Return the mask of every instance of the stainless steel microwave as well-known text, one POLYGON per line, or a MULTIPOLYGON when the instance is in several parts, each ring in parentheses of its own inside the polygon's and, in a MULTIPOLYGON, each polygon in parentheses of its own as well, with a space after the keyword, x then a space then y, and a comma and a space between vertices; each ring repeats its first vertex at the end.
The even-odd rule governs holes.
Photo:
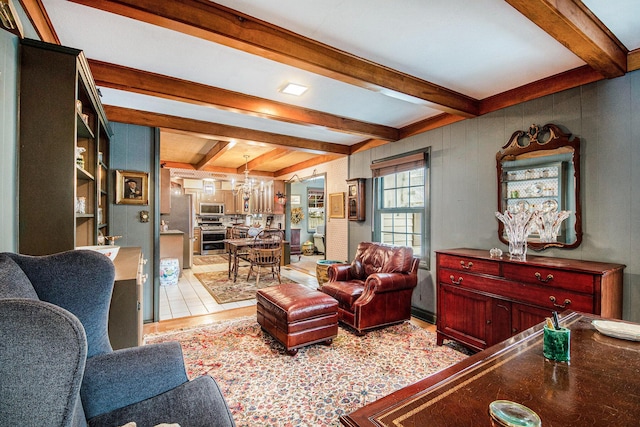
POLYGON ((200 210, 199 214, 202 216, 209 215, 224 215, 224 210, 225 206, 221 203, 206 203, 202 202, 204 203, 200 203, 200 210))

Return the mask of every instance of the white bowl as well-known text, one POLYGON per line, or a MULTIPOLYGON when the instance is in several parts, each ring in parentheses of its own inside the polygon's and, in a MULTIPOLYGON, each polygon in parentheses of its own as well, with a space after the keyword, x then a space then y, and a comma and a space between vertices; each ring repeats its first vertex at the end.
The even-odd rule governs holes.
POLYGON ((109 257, 113 262, 117 255, 120 248, 119 246, 103 245, 96 245, 94 246, 79 246, 75 249, 84 250, 90 250, 98 252, 103 254, 109 257))

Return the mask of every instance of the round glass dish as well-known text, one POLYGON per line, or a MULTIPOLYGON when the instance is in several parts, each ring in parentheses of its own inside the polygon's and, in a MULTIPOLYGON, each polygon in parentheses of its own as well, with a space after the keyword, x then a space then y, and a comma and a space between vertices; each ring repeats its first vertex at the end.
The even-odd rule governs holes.
POLYGON ((504 400, 499 400, 492 402, 489 406, 489 411, 492 421, 492 425, 496 427, 541 427, 541 420, 537 414, 529 408, 515 402, 504 400))

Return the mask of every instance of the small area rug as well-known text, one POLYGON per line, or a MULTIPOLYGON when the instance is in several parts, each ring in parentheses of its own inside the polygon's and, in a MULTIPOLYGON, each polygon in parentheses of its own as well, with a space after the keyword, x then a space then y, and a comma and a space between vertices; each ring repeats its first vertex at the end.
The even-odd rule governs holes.
MULTIPOLYGON (((254 274, 249 281, 246 280, 248 267, 239 270, 236 283, 233 282, 233 277, 229 280, 227 271, 196 273, 194 275, 204 286, 219 304, 241 301, 245 300, 254 299, 258 288, 260 289, 279 284, 277 277, 273 278, 271 274, 261 274, 258 287, 256 287, 256 278, 254 274)), ((293 283, 291 279, 285 278, 281 276, 282 283, 293 283)))
POLYGON ((196 265, 222 264, 223 263, 228 264, 228 259, 227 255, 199 255, 193 257, 193 264, 196 265))
POLYGON ((434 334, 408 322, 369 332, 361 338, 340 327, 338 336, 329 347, 319 344, 301 348, 296 356, 289 356, 283 347, 261 329, 253 316, 190 330, 145 336, 145 344, 178 340, 182 345, 188 376, 192 378, 208 373, 218 382, 238 426, 311 426, 315 427, 340 426, 339 417, 468 357, 446 346, 437 347, 434 334))

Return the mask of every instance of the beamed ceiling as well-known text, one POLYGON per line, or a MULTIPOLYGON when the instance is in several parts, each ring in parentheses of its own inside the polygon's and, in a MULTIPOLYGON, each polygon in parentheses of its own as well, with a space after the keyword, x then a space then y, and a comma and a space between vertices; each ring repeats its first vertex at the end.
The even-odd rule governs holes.
POLYGON ((85 52, 110 121, 161 128, 161 160, 167 167, 220 174, 241 174, 247 157, 251 174, 278 177, 380 145, 399 143, 406 137, 590 82, 618 77, 640 68, 640 2, 629 0, 598 1, 594 0, 443 0, 390 2, 386 0, 306 0, 227 0, 215 2, 204 0, 159 1, 155 0, 20 0, 40 39, 80 49, 85 52), (305 85, 310 89, 298 98, 278 92, 288 81, 305 85))

